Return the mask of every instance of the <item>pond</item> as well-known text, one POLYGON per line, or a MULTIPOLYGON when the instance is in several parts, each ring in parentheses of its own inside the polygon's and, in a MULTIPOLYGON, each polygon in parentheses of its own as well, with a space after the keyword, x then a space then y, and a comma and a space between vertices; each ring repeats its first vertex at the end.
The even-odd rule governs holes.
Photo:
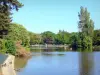
POLYGON ((32 57, 28 59, 16 58, 15 65, 16 68, 20 68, 20 71, 16 73, 19 75, 99 75, 100 73, 100 52, 80 52, 62 51, 58 52, 60 51, 53 51, 55 50, 51 51, 53 50, 48 51, 38 50, 38 53, 36 49, 33 53, 32 51, 33 56, 32 57))

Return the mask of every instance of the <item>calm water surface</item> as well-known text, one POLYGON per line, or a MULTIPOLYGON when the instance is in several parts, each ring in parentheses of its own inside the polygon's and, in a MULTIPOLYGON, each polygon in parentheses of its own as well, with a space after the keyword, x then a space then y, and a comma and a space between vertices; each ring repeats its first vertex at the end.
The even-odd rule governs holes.
POLYGON ((61 52, 54 51, 52 52, 32 52, 33 54, 33 56, 29 59, 16 58, 15 65, 16 68, 21 68, 20 72, 17 72, 18 75, 100 75, 100 52, 88 52, 90 53, 86 52, 63 52, 65 51, 61 52))

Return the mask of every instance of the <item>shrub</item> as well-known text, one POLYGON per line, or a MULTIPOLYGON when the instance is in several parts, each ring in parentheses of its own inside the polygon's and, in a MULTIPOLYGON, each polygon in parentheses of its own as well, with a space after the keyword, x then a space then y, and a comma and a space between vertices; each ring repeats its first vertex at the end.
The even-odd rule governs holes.
POLYGON ((93 47, 94 52, 95 51, 100 51, 100 46, 96 45, 93 47))
POLYGON ((11 40, 7 40, 5 44, 5 45, 7 49, 7 51, 6 52, 11 54, 14 55, 16 54, 16 48, 15 43, 11 40))
POLYGON ((5 53, 6 52, 5 41, 6 40, 0 39, 0 52, 5 53))

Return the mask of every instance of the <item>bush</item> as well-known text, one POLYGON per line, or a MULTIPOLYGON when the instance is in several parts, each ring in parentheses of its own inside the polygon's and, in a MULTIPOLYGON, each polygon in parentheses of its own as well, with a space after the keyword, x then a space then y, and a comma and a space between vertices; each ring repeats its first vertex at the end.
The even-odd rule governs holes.
POLYGON ((7 49, 7 51, 6 52, 11 54, 14 55, 16 54, 16 48, 15 43, 11 40, 7 40, 5 44, 5 45, 7 49))
POLYGON ((93 50, 96 51, 100 51, 100 46, 95 45, 94 47, 93 45, 93 50))
POLYGON ((0 39, 0 52, 5 53, 6 52, 5 41, 6 40, 0 39))

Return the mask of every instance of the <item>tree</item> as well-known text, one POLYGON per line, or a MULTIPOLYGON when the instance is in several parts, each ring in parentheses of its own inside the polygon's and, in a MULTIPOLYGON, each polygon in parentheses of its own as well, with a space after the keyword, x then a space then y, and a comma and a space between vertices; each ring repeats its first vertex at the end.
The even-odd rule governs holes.
POLYGON ((63 30, 64 31, 58 30, 60 31, 56 34, 55 43, 56 44, 69 44, 70 33, 67 32, 63 30))
POLYGON ((87 10, 87 8, 85 8, 81 7, 80 9, 80 13, 78 13, 79 19, 80 20, 78 25, 79 31, 80 32, 84 33, 88 36, 93 37, 94 23, 92 19, 90 19, 90 14, 87 10))
POLYGON ((94 23, 92 19, 90 19, 90 14, 87 10, 87 8, 85 8, 81 7, 80 9, 80 13, 78 13, 79 19, 80 20, 78 25, 79 31, 79 36, 81 40, 81 44, 83 48, 90 48, 92 45, 92 40, 94 29, 94 23))
POLYGON ((71 47, 75 49, 78 47, 77 43, 78 39, 78 35, 74 34, 75 35, 71 35, 70 39, 71 47))
POLYGON ((11 21, 11 19, 10 15, 13 14, 11 12, 14 8, 17 12, 19 8, 23 6, 18 0, 0 0, 0 38, 3 38, 5 34, 6 36, 8 33, 9 26, 11 21))
POLYGON ((4 35, 8 33, 9 26, 11 21, 9 14, 10 16, 10 12, 7 10, 8 11, 4 12, 5 9, 2 9, 5 7, 1 5, 0 6, 0 38, 3 38, 3 34, 4 35))
POLYGON ((29 32, 30 39, 30 43, 31 45, 36 44, 40 44, 41 42, 41 35, 40 34, 36 34, 31 32, 29 32))
POLYGON ((8 40, 18 41, 22 41, 22 45, 25 46, 29 46, 29 42, 30 40, 28 31, 21 25, 19 24, 12 23, 9 28, 9 32, 6 38, 8 40))
POLYGON ((53 44, 55 40, 55 34, 49 31, 45 31, 47 32, 44 32, 41 34, 42 36, 43 43, 49 44, 53 44))

